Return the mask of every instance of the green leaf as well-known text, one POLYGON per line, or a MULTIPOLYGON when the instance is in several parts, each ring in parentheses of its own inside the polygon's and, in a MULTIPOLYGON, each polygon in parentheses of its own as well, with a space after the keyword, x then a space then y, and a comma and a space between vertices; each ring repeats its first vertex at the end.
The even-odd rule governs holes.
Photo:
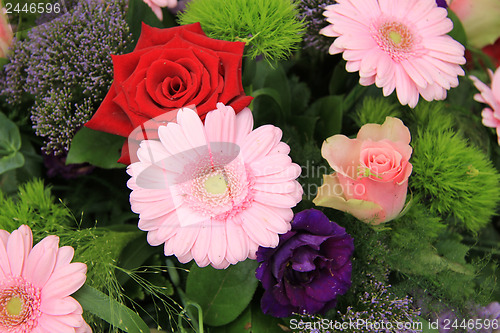
POLYGON ((203 317, 205 324, 213 326, 220 326, 230 323, 238 317, 248 305, 256 289, 258 281, 255 277, 255 270, 258 263, 254 260, 247 260, 222 270, 215 269, 211 267, 200 268, 195 263, 191 268, 187 281, 186 294, 189 299, 199 304, 203 310, 203 317))
POLYGON ((465 47, 467 47, 467 36, 464 28, 461 21, 460 20, 454 12, 449 9, 448 10, 448 18, 452 19, 453 24, 453 28, 449 33, 450 36, 454 39, 460 43, 465 47))
POLYGON ((283 324, 282 320, 265 314, 262 311, 260 307, 260 302, 254 302, 251 309, 252 311, 252 333, 282 333, 285 331, 279 326, 283 324))
POLYGON ((305 137, 308 138, 313 138, 314 133, 317 121, 318 121, 319 117, 303 116, 298 116, 292 115, 290 118, 290 123, 295 126, 295 127, 300 133, 304 133, 305 137))
POLYGON ((248 307, 241 315, 237 317, 237 319, 226 325, 213 328, 210 332, 213 333, 249 333, 253 332, 252 327, 252 319, 250 307, 248 307))
POLYGON ((21 147, 21 138, 19 130, 15 123, 10 120, 2 113, 0 113, 0 174, 10 170, 16 169, 23 166, 25 161, 23 154, 19 151, 21 147))
POLYGON ((284 323, 280 319, 264 314, 263 313, 259 306, 260 302, 253 301, 247 308, 236 320, 226 325, 214 328, 209 332, 214 333, 284 333, 283 329, 279 326, 284 323))
POLYGON ((333 135, 341 133, 343 113, 343 96, 326 96, 319 99, 311 105, 309 112, 320 117, 319 121, 317 125, 317 131, 321 136, 321 141, 333 135))
POLYGON ((89 312, 101 318, 117 328, 130 333, 149 333, 150 329, 144 322, 138 314, 129 308, 94 288, 84 284, 82 288, 72 295, 82 306, 84 310, 89 312))
MULTIPOLYGON (((128 270, 133 270, 140 267, 149 257, 158 252, 158 248, 156 247, 150 246, 146 239, 146 234, 141 234, 140 236, 133 240, 129 242, 120 255, 120 260, 119 260, 121 268, 128 270)), ((117 279, 120 285, 124 285, 129 279, 130 275, 126 274, 122 271, 117 271, 116 274, 117 279)), ((120 225, 119 227, 123 228, 124 226, 120 225)))
POLYGON ((285 118, 290 115, 291 111, 291 96, 289 83, 285 72, 282 66, 278 65, 275 69, 268 74, 264 82, 264 86, 275 89, 280 96, 281 103, 280 105, 285 118))
POLYGON ((129 24, 130 30, 133 36, 133 40, 137 41, 140 35, 142 23, 146 24, 153 27, 162 28, 171 27, 175 25, 175 19, 168 9, 163 9, 163 21, 159 20, 149 6, 142 0, 130 0, 129 2, 127 16, 127 23, 129 24))
POLYGON ((280 107, 282 110, 282 104, 281 97, 279 93, 276 89, 267 87, 268 88, 264 88, 258 89, 252 92, 252 96, 255 99, 260 96, 268 96, 274 100, 280 107))
POLYGON ((82 127, 76 134, 73 139, 71 145, 66 161, 66 164, 75 164, 88 162, 89 163, 96 166, 107 169, 116 168, 122 168, 126 166, 116 162, 120 157, 120 149, 123 144, 125 138, 118 136, 103 132, 97 131, 84 127, 82 127))

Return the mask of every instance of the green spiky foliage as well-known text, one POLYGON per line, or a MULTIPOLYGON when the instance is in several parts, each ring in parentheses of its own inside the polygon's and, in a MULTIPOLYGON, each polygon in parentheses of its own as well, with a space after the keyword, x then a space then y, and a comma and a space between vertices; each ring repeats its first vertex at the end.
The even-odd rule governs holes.
MULTIPOLYGON (((49 187, 45 187, 42 181, 36 180, 20 186, 17 197, 8 197, 0 191, 0 229, 11 232, 24 224, 32 228, 34 245, 48 235, 57 235, 60 239, 60 246, 72 246, 75 250, 74 262, 84 262, 88 266, 86 283, 104 292, 115 299, 123 302, 121 289, 115 274, 115 268, 118 264, 117 260, 124 247, 132 240, 137 237, 138 232, 121 232, 97 228, 81 229, 75 229, 78 223, 68 208, 54 198, 49 187)), ((87 322, 92 323, 95 332, 103 332, 106 324, 92 316, 86 315, 87 322)))
POLYGON ((387 116, 388 117, 401 117, 401 107, 398 105, 390 102, 387 98, 377 97, 364 97, 362 104, 357 110, 353 117, 356 124, 360 127, 366 124, 370 123, 383 124, 387 116))
POLYGON ((412 145, 414 150, 411 161, 413 168, 413 172, 410 178, 410 186, 420 199, 424 200, 432 213, 438 214, 452 224, 476 233, 488 223, 495 212, 500 200, 500 176, 488 158, 480 149, 473 146, 459 134, 452 129, 453 121, 450 115, 444 112, 442 104, 436 103, 421 103, 414 111, 414 117, 416 125, 412 132, 412 145))
POLYGON ((242 41, 246 43, 246 55, 253 59, 261 55, 268 60, 282 60, 289 56, 292 51, 296 50, 304 32, 304 24, 297 19, 298 11, 294 1, 286 0, 230 0, 193 0, 187 4, 185 12, 179 15, 180 24, 200 23, 204 31, 209 37, 231 41, 242 41))
POLYGON ((52 195, 50 189, 45 187, 42 181, 36 180, 20 186, 17 197, 8 197, 0 190, 0 229, 11 232, 24 224, 29 226, 33 232, 34 240, 38 241, 50 234, 58 234, 67 230, 74 220, 70 212, 64 205, 55 203, 55 199, 52 195))

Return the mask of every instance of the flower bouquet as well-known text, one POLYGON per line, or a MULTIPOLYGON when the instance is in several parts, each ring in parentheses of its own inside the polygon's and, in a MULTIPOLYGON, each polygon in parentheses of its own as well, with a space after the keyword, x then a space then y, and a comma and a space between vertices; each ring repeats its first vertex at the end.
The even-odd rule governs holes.
POLYGON ((500 71, 499 4, 497 0, 56 0, 4 0, 0 22, 0 332, 64 333, 69 332, 208 332, 213 333, 352 332, 500 332, 500 294, 498 262, 500 258, 500 71))

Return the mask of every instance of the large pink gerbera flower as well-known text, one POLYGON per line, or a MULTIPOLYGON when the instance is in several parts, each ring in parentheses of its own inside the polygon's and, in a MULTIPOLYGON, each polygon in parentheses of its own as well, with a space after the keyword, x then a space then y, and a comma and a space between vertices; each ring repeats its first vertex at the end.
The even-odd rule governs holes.
POLYGON ((458 75, 465 75, 460 65, 465 64, 464 47, 446 34, 453 28, 452 21, 447 18, 447 9, 437 7, 435 0, 338 0, 337 3, 326 7, 325 16, 330 24, 319 32, 329 37, 337 37, 329 49, 330 54, 343 53, 343 58, 347 60, 346 69, 350 72, 360 71, 360 84, 366 86, 375 83, 377 87, 383 88, 383 93, 386 97, 395 90, 401 104, 413 107, 417 104, 420 95, 428 101, 445 99, 447 90, 458 85, 458 75))
POLYGON ((500 144, 500 69, 497 69, 494 74, 491 70, 488 70, 489 75, 491 80, 491 88, 482 82, 474 76, 470 76, 474 83, 476 87, 480 92, 479 94, 475 94, 474 99, 479 102, 487 104, 491 107, 487 108, 484 108, 482 112, 482 121, 485 126, 495 128, 497 133, 499 146, 500 144))
POLYGON ((291 208, 301 200, 302 188, 296 180, 302 170, 289 159, 289 146, 280 141, 282 134, 280 129, 271 125, 262 126, 252 131, 253 121, 251 112, 247 107, 236 115, 232 108, 218 102, 217 109, 208 113, 204 125, 197 114, 192 109, 181 109, 177 115, 177 122, 160 127, 158 133, 160 141, 143 140, 137 153, 139 161, 130 165, 127 171, 132 177, 127 184, 133 190, 130 196, 132 210, 140 215, 139 228, 148 232, 148 242, 152 245, 164 244, 165 255, 176 255, 179 260, 184 263, 194 259, 199 266, 211 265, 216 268, 224 268, 250 257, 254 259, 257 247, 276 247, 279 241, 278 235, 288 232, 293 214, 291 208))
POLYGON ((82 263, 70 263, 74 254, 73 248, 68 246, 58 247, 59 240, 58 236, 48 236, 32 248, 32 232, 28 226, 24 225, 10 234, 4 230, 0 230, 0 332, 22 333, 91 332, 90 328, 84 321, 82 317, 82 308, 78 302, 70 296, 82 286, 86 279, 86 265, 82 263))

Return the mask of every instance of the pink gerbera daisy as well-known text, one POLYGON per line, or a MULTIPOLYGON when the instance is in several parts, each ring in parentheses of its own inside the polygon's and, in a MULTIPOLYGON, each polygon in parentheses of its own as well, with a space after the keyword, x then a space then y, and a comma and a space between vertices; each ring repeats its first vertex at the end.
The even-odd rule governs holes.
POLYGON ((84 321, 82 317, 82 307, 71 295, 83 285, 86 279, 86 265, 82 263, 70 263, 74 254, 73 248, 68 246, 58 247, 59 240, 58 236, 48 236, 32 248, 32 232, 28 226, 24 225, 10 234, 4 230, 0 230, 0 332, 21 333, 91 332, 90 328, 84 321))
POLYGON ((474 98, 478 102, 487 104, 491 107, 487 108, 484 108, 482 112, 482 121, 485 126, 489 127, 496 128, 498 138, 498 142, 500 146, 500 69, 497 69, 495 73, 488 69, 488 71, 491 81, 491 89, 489 87, 474 76, 470 76, 480 93, 475 95, 474 98))
POLYGON ((251 112, 247 107, 236 115, 231 107, 218 103, 217 109, 208 113, 204 125, 195 111, 185 108, 177 113, 177 123, 169 123, 158 130, 159 141, 143 140, 137 153, 139 161, 130 165, 127 172, 133 177, 128 181, 128 187, 133 190, 130 196, 132 210, 140 214, 139 229, 148 231, 148 242, 155 246, 164 243, 164 255, 175 255, 184 264, 193 258, 200 267, 210 264, 216 268, 225 268, 249 257, 255 259, 255 253, 259 246, 276 247, 279 241, 278 235, 288 232, 293 214, 291 208, 301 200, 302 188, 296 180, 302 170, 289 159, 289 146, 280 141, 282 134, 280 129, 271 125, 262 126, 252 131, 253 121, 251 112))
POLYGON ((359 71, 361 85, 367 86, 375 83, 377 87, 382 88, 385 97, 395 90, 401 104, 413 107, 417 104, 420 94, 426 101, 445 99, 447 90, 458 85, 458 75, 464 75, 464 71, 459 65, 465 64, 464 47, 446 34, 453 28, 452 21, 447 18, 447 10, 437 6, 435 0, 338 0, 337 3, 326 7, 325 16, 330 24, 319 32, 329 37, 337 37, 329 49, 330 54, 343 53, 343 58, 347 61, 346 68, 349 72, 359 71))

